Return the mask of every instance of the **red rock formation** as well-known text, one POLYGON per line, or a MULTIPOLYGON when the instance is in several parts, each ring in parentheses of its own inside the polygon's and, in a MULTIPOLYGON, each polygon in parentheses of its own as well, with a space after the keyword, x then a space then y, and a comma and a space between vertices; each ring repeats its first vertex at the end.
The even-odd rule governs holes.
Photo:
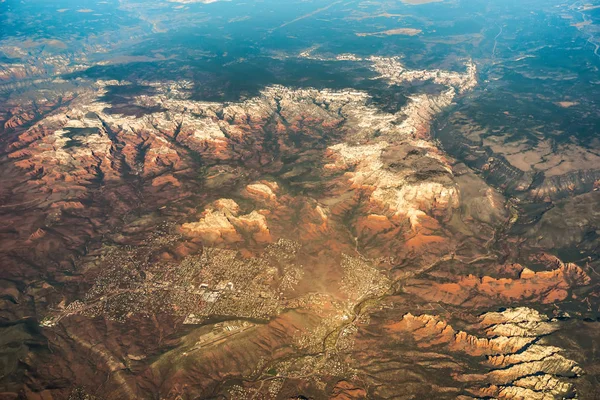
POLYGON ((365 399, 367 398, 367 394, 366 390, 347 381, 339 381, 335 386, 331 392, 329 396, 329 400, 350 400, 365 399))
POLYGON ((275 194, 279 191, 279 187, 276 182, 262 181, 260 182, 251 184, 246 186, 245 191, 246 196, 256 201, 271 204, 277 200, 277 194, 275 194))
MULTIPOLYGON (((7 157, 9 189, 0 189, 3 198, 19 194, 14 207, 39 207, 15 217, 15 213, 1 214, 8 227, 6 246, 18 250, 28 264, 49 269, 28 274, 47 274, 61 283, 78 279, 102 293, 96 305, 75 300, 67 306, 48 288, 28 287, 32 297, 67 310, 52 340, 81 347, 84 355, 68 354, 75 367, 91 360, 109 376, 108 397, 208 397, 226 380, 239 380, 257 373, 257 360, 276 361, 304 350, 295 348, 298 331, 309 337, 319 331, 318 358, 325 338, 352 341, 352 312, 368 319, 369 303, 360 312, 351 301, 384 297, 395 289, 432 301, 483 305, 531 300, 548 302, 565 298, 572 286, 588 284, 589 278, 578 266, 558 265, 551 271, 536 272, 512 266, 495 270, 502 278, 442 275, 449 282, 439 283, 437 279, 407 280, 451 251, 463 238, 445 231, 445 223, 458 214, 461 195, 448 162, 432 144, 425 141, 432 117, 450 102, 455 93, 449 90, 436 97, 416 96, 397 114, 384 113, 372 106, 366 93, 269 87, 254 99, 228 104, 198 102, 160 94, 137 97, 131 102, 147 112, 140 115, 118 115, 99 100, 104 83, 38 121, 23 111, 4 125, 13 131, 7 157), (271 301, 264 326, 196 352, 194 336, 205 331, 201 327, 183 337, 174 334, 176 323, 147 326, 160 315, 182 315, 186 301, 207 309, 221 294, 225 300, 253 305, 248 299, 264 298, 271 301), (209 254, 207 246, 241 248, 235 271, 248 271, 250 255, 277 260, 273 267, 259 269, 270 286, 285 282, 277 291, 233 291, 216 272, 210 291, 202 288, 204 265, 193 257, 209 254), (98 316, 113 308, 125 315, 119 328, 88 328, 75 310, 98 316), (148 345, 112 333, 139 324, 160 343, 148 345), (172 302, 155 295, 170 286, 169 276, 180 270, 189 272, 172 302), (97 249, 108 238, 111 245, 131 246, 121 262, 110 265, 113 249, 97 249), (291 248, 292 257, 270 250, 278 238, 293 238, 302 244, 281 243, 291 248), (151 237, 160 238, 134 262, 129 256, 151 237), (288 265, 301 245, 306 253, 301 265, 288 265), (336 313, 334 321, 322 326, 312 320, 336 313), (60 272, 73 270, 85 259, 82 277, 60 272), (109 270, 92 283, 87 270, 109 270), (226 190, 239 201, 225 198, 213 201, 226 190), (152 277, 145 268, 150 265, 161 270, 152 277), (176 223, 180 234, 164 235, 176 223), (209 204, 194 218, 195 206, 209 204), (301 310, 275 315, 288 307, 301 310), (78 332, 76 337, 60 337, 70 331, 78 332), (169 337, 182 338, 178 343, 167 342, 169 337), (162 300, 148 306, 147 298, 162 300), (280 300, 292 292, 294 300, 280 300)), ((480 358, 494 396, 532 371, 553 375, 565 371, 578 372, 575 364, 537 342, 540 336, 557 328, 550 322, 528 315, 523 322, 487 315, 478 326, 488 337, 456 330, 437 316, 406 314, 401 320, 384 326, 391 341, 414 340, 419 348, 480 358), (506 368, 505 372, 486 373, 488 368, 506 368)), ((366 398, 366 388, 344 380, 330 382, 332 399, 366 398)), ((521 388, 539 392, 545 383, 522 382, 521 388)), ((439 368, 459 369, 448 355, 439 368)), ((454 73, 455 83, 457 90, 470 83, 454 73)), ((323 356, 344 357, 337 345, 323 356)), ((236 317, 229 307, 214 314, 236 317)), ((465 374, 464 381, 480 383, 479 378, 465 374)), ((71 375, 63 362, 61 374, 71 375)), ((110 323, 98 317, 93 324, 110 323)), ((16 276, 24 271, 8 268, 16 276)), ((69 301, 79 295, 68 292, 69 301)))
POLYGON ((462 331, 456 331, 439 317, 425 314, 417 316, 406 313, 400 321, 387 324, 386 329, 392 340, 402 341, 402 335, 408 334, 414 339, 419 347, 436 349, 444 348, 451 352, 462 352, 474 357, 487 356, 483 363, 492 368, 488 372, 477 374, 455 374, 454 379, 475 386, 467 389, 478 396, 493 396, 499 398, 522 398, 545 399, 545 393, 551 393, 552 398, 565 396, 571 393, 573 384, 560 378, 580 376, 583 372, 576 362, 563 357, 561 348, 540 344, 539 337, 557 329, 556 323, 534 310, 522 307, 501 312, 487 313, 480 317, 481 325, 494 324, 488 327, 488 334, 493 335, 490 339, 478 337, 462 331), (514 325, 521 329, 513 330, 506 330, 507 325, 514 325))
POLYGON ((240 215, 240 208, 233 200, 227 199, 220 199, 205 211, 198 222, 186 223, 181 226, 181 231, 187 235, 199 237, 211 244, 240 242, 248 238, 256 242, 272 242, 271 236, 265 215, 255 210, 248 214, 240 215))
POLYGON ((492 339, 480 338, 462 331, 455 331, 452 327, 435 316, 427 315, 413 316, 411 313, 404 315, 401 321, 387 325, 385 327, 391 334, 397 332, 410 332, 414 337, 419 347, 429 347, 437 345, 442 345, 447 346, 453 351, 462 351, 473 356, 498 354, 499 353, 513 353, 518 351, 527 345, 533 342, 535 338, 519 337, 509 338, 505 337, 491 338, 492 339))
POLYGON ((527 268, 512 264, 511 268, 521 268, 519 278, 495 278, 487 276, 480 278, 473 275, 461 277, 454 282, 439 283, 426 280, 413 280, 406 288, 407 292, 415 294, 429 301, 438 301, 450 304, 463 305, 476 305, 481 306, 498 302, 505 303, 529 301, 545 303, 550 303, 566 299, 571 288, 590 284, 590 278, 581 268, 574 264, 561 264, 555 269, 545 271, 535 272, 527 268))

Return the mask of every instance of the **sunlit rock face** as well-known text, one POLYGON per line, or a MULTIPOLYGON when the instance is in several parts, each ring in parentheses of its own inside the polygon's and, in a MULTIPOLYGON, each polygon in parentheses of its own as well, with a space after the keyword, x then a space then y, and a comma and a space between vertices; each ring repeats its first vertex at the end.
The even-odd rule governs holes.
POLYGON ((537 272, 517 264, 504 267, 504 271, 514 274, 514 278, 510 277, 498 278, 490 276, 479 277, 472 275, 449 278, 453 281, 443 283, 424 280, 415 280, 409 284, 408 291, 431 301, 437 301, 449 304, 469 306, 481 306, 485 304, 493 304, 498 300, 508 303, 521 303, 526 301, 545 304, 549 304, 564 300, 570 296, 572 290, 580 286, 590 285, 591 279, 580 267, 574 264, 565 264, 558 260, 547 256, 545 260, 548 269, 537 272))
MULTIPOLYGON (((155 95, 141 95, 135 98, 135 105, 144 112, 140 115, 118 114, 100 99, 110 87, 125 87, 128 82, 98 81, 94 88, 84 89, 66 106, 61 106, 16 137, 9 147, 8 158, 14 166, 33 178, 16 190, 34 197, 48 192, 47 207, 60 211, 97 200, 91 193, 102 185, 113 186, 116 198, 147 196, 159 204, 174 198, 164 190, 175 191, 174 195, 186 199, 197 186, 193 180, 194 168, 217 163, 243 163, 256 176, 262 171, 283 174, 283 158, 302 157, 313 163, 313 180, 319 169, 339 182, 339 190, 356 190, 370 192, 370 202, 379 214, 388 214, 398 221, 407 220, 413 232, 425 221, 432 218, 450 219, 460 200, 460 195, 447 160, 426 138, 432 117, 453 100, 455 88, 468 88, 464 82, 474 78, 469 75, 455 75, 441 80, 450 88, 436 96, 420 95, 395 114, 384 113, 369 105, 369 96, 362 92, 288 88, 277 86, 265 89, 260 96, 240 103, 209 103, 185 99, 186 82, 165 84, 148 83, 157 90, 155 95)), ((256 182, 247 184, 245 194, 259 202, 276 201, 277 183, 256 182)), ((198 233, 213 225, 232 231, 224 216, 208 213, 194 229, 188 224, 187 229, 198 233)), ((258 211, 241 218, 263 232, 259 240, 267 240, 265 216, 258 211)), ((125 212, 134 204, 117 201, 113 208, 125 212)), ((230 233, 224 242, 239 241, 239 237, 230 233)), ((413 79, 428 79, 417 74, 413 79)), ((390 68, 400 68, 391 61, 390 68)), ((440 70, 435 76, 445 76, 440 70)))
POLYGON ((381 142, 375 145, 355 146, 351 147, 344 144, 337 145, 330 148, 337 159, 337 164, 328 167, 332 169, 353 169, 347 174, 351 184, 355 187, 368 189, 372 190, 370 198, 374 206, 390 211, 397 215, 401 215, 409 220, 414 230, 419 224, 419 217, 438 214, 450 217, 453 209, 459 205, 459 193, 453 181, 449 167, 433 155, 420 158, 427 153, 427 148, 412 146, 408 142, 391 148, 388 142, 381 142), (416 155, 411 162, 411 152, 416 155), (434 175, 438 179, 427 179, 434 175))
MULTIPOLYGON (((442 396, 446 393, 458 394, 462 387, 471 397, 490 396, 497 398, 560 398, 574 395, 573 379, 585 373, 580 366, 565 355, 564 349, 547 344, 544 338, 559 329, 559 323, 530 308, 520 307, 497 312, 489 312, 481 315, 478 322, 467 328, 473 331, 479 331, 479 335, 457 330, 440 317, 428 314, 414 315, 410 313, 405 314, 397 321, 387 321, 382 332, 393 344, 407 340, 421 350, 421 354, 415 357, 414 378, 423 374, 444 371, 448 379, 441 378, 434 380, 432 390, 442 396)), ((381 363, 390 367, 390 377, 403 375, 400 353, 395 356, 391 347, 385 349, 381 363)), ((369 333, 378 334, 374 327, 368 326, 359 331, 358 340, 374 343, 369 333)))
POLYGON ((271 237, 265 216, 255 210, 248 214, 239 215, 239 207, 233 200, 227 199, 222 199, 215 203, 215 210, 209 208, 198 222, 183 224, 181 228, 184 233, 193 236, 197 236, 201 238, 203 242, 212 244, 222 242, 230 243, 242 241, 244 236, 248 236, 253 240, 259 242, 271 242, 271 237))

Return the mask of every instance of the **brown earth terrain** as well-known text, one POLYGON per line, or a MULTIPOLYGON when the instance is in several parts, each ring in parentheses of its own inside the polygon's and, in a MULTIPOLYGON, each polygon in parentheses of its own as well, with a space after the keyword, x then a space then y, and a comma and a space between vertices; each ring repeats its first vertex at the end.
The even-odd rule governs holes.
MULTIPOLYGON (((596 217, 585 198, 595 196, 597 170, 579 168, 581 152, 573 146, 568 172, 559 168, 535 186, 530 172, 512 165, 505 143, 486 142, 474 151, 463 135, 454 144, 473 151, 465 163, 448 156, 430 134, 434 118, 477 86, 477 67, 470 61, 463 72, 411 70, 394 58, 373 57, 367 60, 380 80, 395 85, 433 81, 440 90, 414 94, 397 112, 385 112, 373 104, 371 95, 361 91, 267 86, 256 97, 228 103, 193 100, 188 81, 143 81, 147 90, 122 103, 107 100, 110 91, 132 86, 126 81, 97 81, 75 85, 56 81, 35 83, 52 87, 41 97, 39 89, 8 94, 0 105, 0 165, 4 182, 0 188, 0 224, 1 378, 4 398, 59 399, 123 398, 342 399, 381 398, 513 398, 550 399, 593 395, 596 340, 594 314, 598 309, 598 275, 587 259, 567 263, 547 250, 584 242, 591 234, 583 229, 596 217), (558 204, 521 234, 513 232, 527 205, 540 201, 558 204), (525 193, 519 202, 508 198, 507 187, 525 193), (576 327, 579 340, 564 340, 565 332, 576 327), (498 174, 497 186, 483 178, 498 174), (593 343, 587 354, 580 343, 593 343)), ((14 68, 4 73, 7 81, 38 72, 14 68)))

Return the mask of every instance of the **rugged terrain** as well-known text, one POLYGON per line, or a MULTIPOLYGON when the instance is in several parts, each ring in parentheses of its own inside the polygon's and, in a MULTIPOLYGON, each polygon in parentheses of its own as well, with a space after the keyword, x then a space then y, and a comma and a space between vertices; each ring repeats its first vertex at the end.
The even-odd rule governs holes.
POLYGON ((526 266, 517 263, 524 255, 502 250, 515 214, 503 194, 489 186, 470 169, 445 155, 430 137, 433 118, 478 84, 475 64, 469 63, 464 73, 407 70, 397 59, 365 59, 381 79, 393 84, 433 79, 439 87, 433 92, 414 95, 394 114, 374 107, 368 94, 357 90, 297 89, 275 86, 265 88, 259 96, 242 102, 220 103, 191 100, 189 81, 138 82, 139 92, 123 101, 106 101, 110 94, 134 87, 127 81, 99 81, 75 86, 54 81, 46 95, 26 102, 27 91, 4 102, 2 169, 3 314, 6 360, 3 373, 21 377, 6 389, 30 397, 77 397, 85 392, 105 398, 210 397, 220 393, 232 398, 274 397, 393 398, 410 382, 410 395, 424 393, 437 375, 433 388, 439 397, 496 396, 510 398, 559 398, 575 393, 587 359, 573 360, 575 349, 552 345, 563 325, 573 323, 561 306, 553 311, 546 305, 571 304, 576 314, 585 315, 578 298, 597 308, 593 270, 585 264, 567 264, 540 251, 528 252, 526 266), (515 307, 478 316, 464 310, 515 307))
MULTIPOLYGON (((201 6, 212 1, 175 1, 144 7, 140 1, 124 1, 118 10, 131 12, 144 23, 129 30, 62 41, 10 39, 0 41, 0 116, 0 399, 406 399, 417 398, 592 399, 600 396, 598 254, 600 160, 593 144, 550 123, 554 137, 544 136, 536 123, 513 116, 514 110, 492 117, 483 111, 491 75, 506 67, 467 57, 450 57, 435 68, 417 68, 409 57, 323 52, 316 46, 297 52, 270 52, 265 63, 272 82, 245 88, 230 100, 231 83, 210 68, 241 65, 244 79, 260 69, 243 57, 229 60, 224 52, 182 52, 183 45, 142 55, 112 53, 145 37, 146 24, 159 34, 197 14, 168 15, 169 7, 201 6), (294 70, 294 84, 283 84, 286 68, 294 70)), ((270 29, 271 33, 326 10, 318 9, 270 29)), ((98 12, 89 24, 125 17, 98 12)), ((238 16, 230 24, 246 21, 238 16)))

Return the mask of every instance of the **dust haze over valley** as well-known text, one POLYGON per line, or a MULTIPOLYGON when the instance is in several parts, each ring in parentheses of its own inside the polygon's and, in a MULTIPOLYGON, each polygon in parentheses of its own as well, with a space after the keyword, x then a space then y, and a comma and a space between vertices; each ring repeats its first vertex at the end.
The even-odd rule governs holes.
POLYGON ((600 104, 600 3, 546 0, 496 1, 454 0, 423 1, 81 0, 5 0, 0 3, 0 394, 2 399, 532 399, 600 398, 600 104))

